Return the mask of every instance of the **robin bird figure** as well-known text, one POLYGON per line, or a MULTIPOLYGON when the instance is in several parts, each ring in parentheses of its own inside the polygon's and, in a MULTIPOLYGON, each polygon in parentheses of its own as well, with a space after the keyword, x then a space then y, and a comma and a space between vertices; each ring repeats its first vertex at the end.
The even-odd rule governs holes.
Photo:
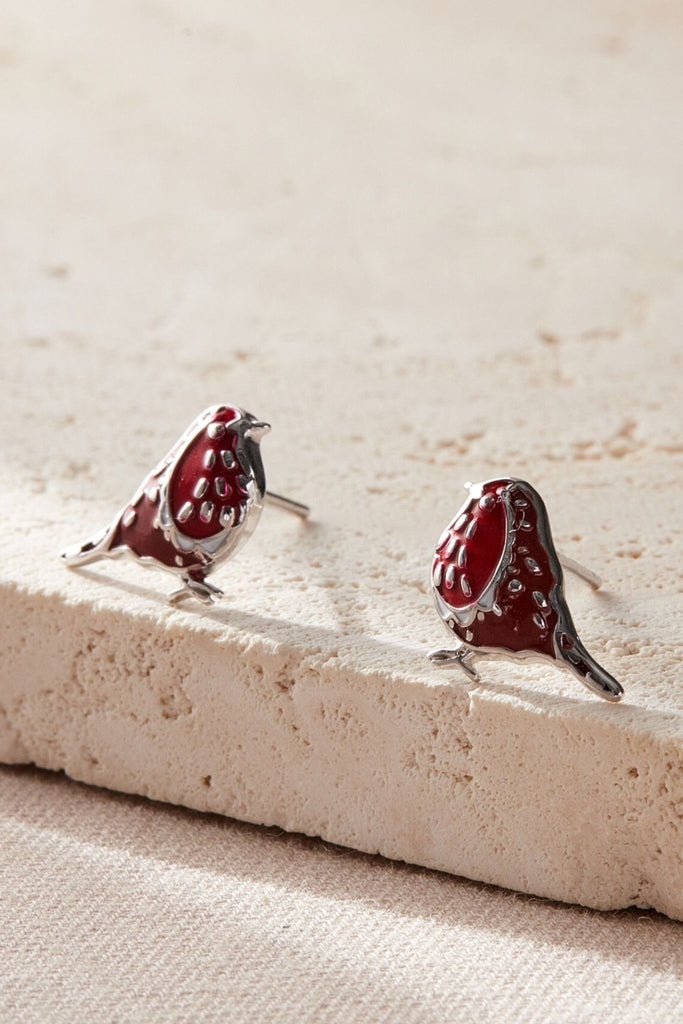
POLYGON ((223 593, 206 581, 206 576, 250 535, 258 521, 266 494, 265 476, 260 451, 260 440, 271 427, 238 407, 218 405, 207 409, 197 417, 165 457, 145 479, 129 503, 124 506, 108 527, 81 545, 66 549, 61 556, 67 567, 81 566, 100 558, 130 553, 147 564, 157 564, 181 576, 183 587, 170 596, 175 600, 191 595, 208 604, 223 593))
POLYGON ((458 662, 471 676, 478 677, 468 661, 475 654, 539 657, 551 660, 571 670, 588 688, 609 701, 619 701, 624 691, 620 684, 589 655, 578 636, 563 593, 563 570, 552 539, 546 507, 537 491, 524 480, 508 478, 468 486, 470 497, 439 539, 432 565, 432 590, 438 613, 448 629, 462 642, 456 651, 433 651, 429 658, 438 663, 458 662))

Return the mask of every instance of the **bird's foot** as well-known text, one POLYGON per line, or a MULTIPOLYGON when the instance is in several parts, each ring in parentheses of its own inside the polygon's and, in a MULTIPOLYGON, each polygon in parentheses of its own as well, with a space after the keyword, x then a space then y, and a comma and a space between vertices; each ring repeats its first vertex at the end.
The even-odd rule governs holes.
POLYGON ((188 575, 182 575, 183 587, 173 592, 169 596, 169 602, 174 605, 192 597, 207 605, 214 603, 214 601, 223 597, 223 591, 204 580, 196 579, 188 575))
POLYGON ((454 650, 452 649, 441 649, 432 651, 428 655, 429 660, 433 663, 440 666, 448 666, 455 663, 471 678, 478 681, 480 677, 468 660, 472 656, 472 651, 468 648, 462 646, 454 650))

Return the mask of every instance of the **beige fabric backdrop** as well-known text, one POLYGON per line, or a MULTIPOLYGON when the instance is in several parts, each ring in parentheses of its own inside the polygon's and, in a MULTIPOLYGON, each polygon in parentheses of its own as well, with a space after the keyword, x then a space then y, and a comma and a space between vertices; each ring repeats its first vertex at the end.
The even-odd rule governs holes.
POLYGON ((485 1022, 663 1024, 683 1019, 683 932, 680 925, 650 912, 633 911, 605 914, 553 904, 340 849, 312 840, 94 789, 34 769, 0 769, 0 894, 2 949, 0 1020, 5 1024, 133 1024, 220 1022, 390 1022, 394 1024, 485 1022))

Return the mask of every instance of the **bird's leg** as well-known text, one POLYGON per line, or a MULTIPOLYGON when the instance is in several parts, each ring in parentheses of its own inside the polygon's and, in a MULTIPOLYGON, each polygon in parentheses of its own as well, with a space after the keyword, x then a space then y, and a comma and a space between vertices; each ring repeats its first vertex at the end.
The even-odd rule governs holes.
POLYGON ((473 652, 468 648, 463 645, 456 649, 441 649, 432 651, 428 655, 429 660, 440 666, 446 666, 457 663, 462 670, 471 678, 478 681, 480 677, 474 668, 468 661, 473 652))
POLYGON ((217 599, 223 597, 223 592, 218 588, 209 583, 204 579, 197 578, 187 574, 182 574, 182 579, 184 586, 173 592, 169 596, 169 602, 175 605, 192 596, 204 604, 212 604, 217 599))

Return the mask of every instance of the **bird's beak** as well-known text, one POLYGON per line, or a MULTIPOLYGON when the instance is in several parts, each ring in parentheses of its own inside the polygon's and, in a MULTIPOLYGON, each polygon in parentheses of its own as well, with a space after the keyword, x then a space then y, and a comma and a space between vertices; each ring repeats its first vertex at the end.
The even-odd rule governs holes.
POLYGON ((256 441, 258 441, 267 433, 271 430, 271 426, 269 423, 262 421, 252 421, 245 432, 245 435, 256 441))

